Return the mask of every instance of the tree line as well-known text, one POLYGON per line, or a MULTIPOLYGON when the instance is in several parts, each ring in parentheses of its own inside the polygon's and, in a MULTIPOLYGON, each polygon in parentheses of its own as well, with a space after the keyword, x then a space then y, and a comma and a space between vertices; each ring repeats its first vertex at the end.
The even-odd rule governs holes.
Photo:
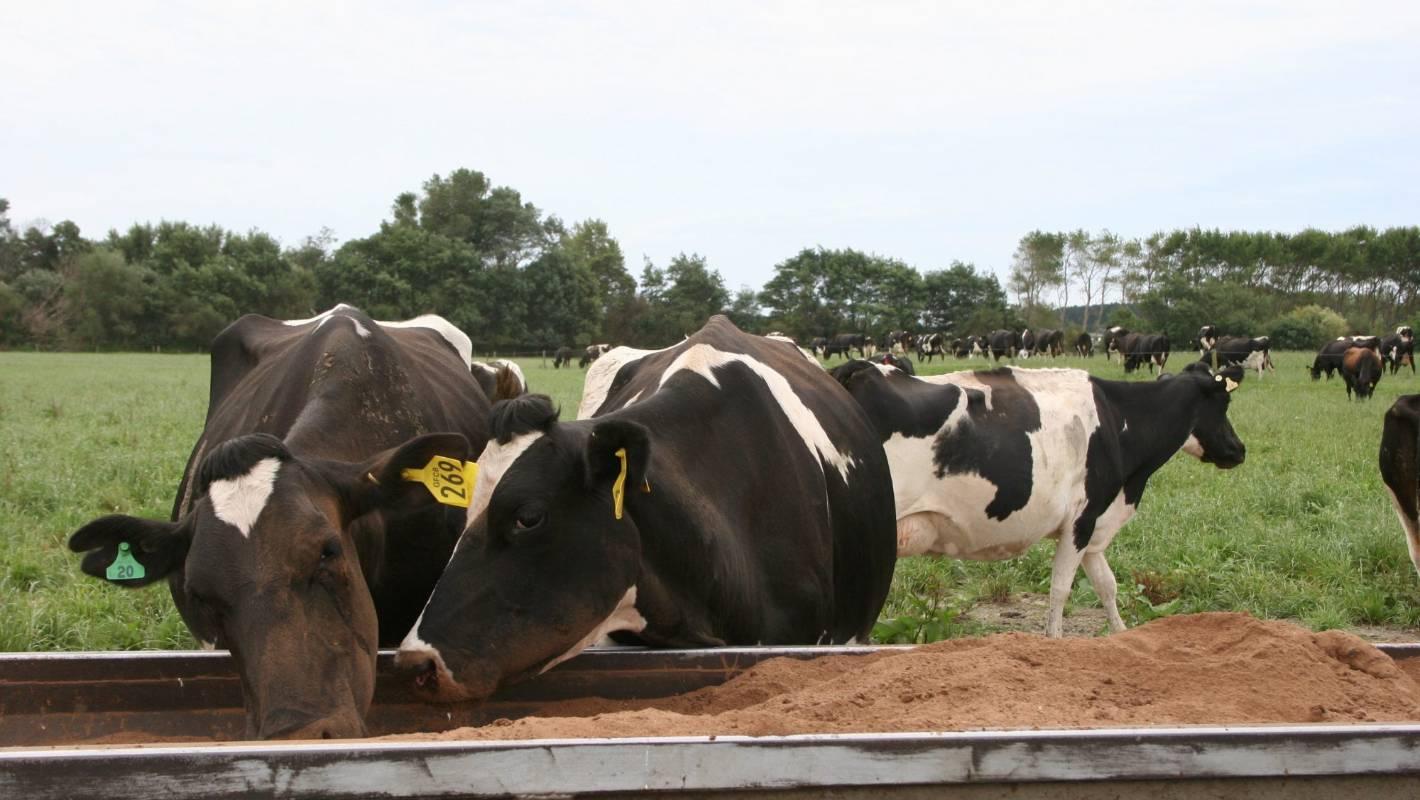
POLYGON ((224 326, 245 312, 299 319, 344 301, 386 320, 439 312, 471 335, 480 352, 532 352, 598 340, 654 348, 678 341, 715 313, 725 313, 747 331, 779 330, 801 339, 847 331, 873 333, 900 328, 963 335, 1028 326, 1099 330, 1110 324, 1164 332, 1183 342, 1202 324, 1216 324, 1229 333, 1272 334, 1278 347, 1311 347, 1336 334, 1380 330, 1413 316, 1420 287, 1420 227, 1291 234, 1179 230, 1127 241, 1109 232, 1030 232, 1020 239, 1005 289, 993 274, 962 261, 925 272, 894 258, 850 249, 806 248, 776 264, 765 286, 731 291, 702 255, 682 253, 659 266, 646 258, 635 278, 605 221, 593 219, 567 224, 475 170, 460 169, 397 196, 377 232, 336 245, 328 229, 287 247, 262 231, 239 232, 181 222, 139 223, 91 240, 72 221, 16 228, 0 198, 0 346, 54 349, 203 349, 224 326))

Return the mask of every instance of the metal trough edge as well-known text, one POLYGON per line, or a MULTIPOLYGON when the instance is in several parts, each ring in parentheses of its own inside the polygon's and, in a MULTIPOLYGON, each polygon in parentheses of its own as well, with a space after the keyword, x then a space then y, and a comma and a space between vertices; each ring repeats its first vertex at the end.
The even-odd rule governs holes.
POLYGON ((50 798, 248 797, 263 796, 290 798, 447 797, 595 794, 698 794, 721 791, 778 792, 871 787, 873 797, 921 786, 1011 784, 1020 792, 1040 782, 1149 782, 1212 779, 1280 779, 1383 776, 1404 781, 1407 792, 1420 777, 1420 725, 1315 726, 1161 728, 747 737, 704 737, 496 742, 245 744, 138 748, 122 747, 0 752, 0 796, 38 800, 50 798))

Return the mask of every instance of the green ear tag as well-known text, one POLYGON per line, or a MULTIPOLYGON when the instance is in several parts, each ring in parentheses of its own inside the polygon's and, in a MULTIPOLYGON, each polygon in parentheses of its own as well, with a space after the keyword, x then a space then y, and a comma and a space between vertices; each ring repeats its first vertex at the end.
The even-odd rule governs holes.
POLYGON ((142 564, 137 561, 130 552, 130 545, 126 542, 121 542, 115 560, 107 567, 106 574, 107 579, 113 581, 137 580, 145 577, 146 572, 142 564))

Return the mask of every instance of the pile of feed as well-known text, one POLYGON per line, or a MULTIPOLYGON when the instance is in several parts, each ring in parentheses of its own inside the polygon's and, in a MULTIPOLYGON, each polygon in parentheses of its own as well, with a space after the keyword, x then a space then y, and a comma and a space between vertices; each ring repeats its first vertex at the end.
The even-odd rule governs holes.
POLYGON ((724 684, 665 699, 645 701, 576 700, 550 707, 545 715, 440 733, 395 735, 386 739, 504 739, 934 731, 1214 724, 1341 723, 1420 721, 1420 663, 1404 668, 1360 638, 1340 631, 1315 633, 1288 623, 1258 620, 1244 614, 1212 613, 1170 617, 1112 637, 1053 640, 1017 633, 942 642, 903 652, 827 657, 809 661, 769 660, 724 684))

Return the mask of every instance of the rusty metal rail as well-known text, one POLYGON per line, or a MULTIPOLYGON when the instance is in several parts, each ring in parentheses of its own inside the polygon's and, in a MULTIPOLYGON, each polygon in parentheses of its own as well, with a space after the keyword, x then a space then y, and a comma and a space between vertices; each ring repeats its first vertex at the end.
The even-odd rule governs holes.
MULTIPOLYGON (((927 797, 950 785, 975 797, 1097 797, 1105 781, 1111 796, 1164 799, 1203 791, 1213 796, 1420 797, 1420 725, 1304 726, 727 737, 488 742, 221 743, 241 733, 240 688, 223 653, 0 654, 0 747, 0 798, 293 797, 452 797, 586 794, 707 796, 727 792, 742 796, 773 794, 927 797), (202 738, 204 743, 85 747, 71 743, 119 736, 133 743, 145 735, 202 738)), ((880 648, 739 648, 689 651, 594 650, 478 706, 430 706, 419 701, 388 673, 388 654, 383 655, 371 719, 372 733, 439 730, 531 714, 552 701, 591 696, 625 699, 662 697, 718 683, 767 658, 873 653, 880 648)), ((1420 658, 1420 645, 1381 645, 1395 659, 1420 658)))

